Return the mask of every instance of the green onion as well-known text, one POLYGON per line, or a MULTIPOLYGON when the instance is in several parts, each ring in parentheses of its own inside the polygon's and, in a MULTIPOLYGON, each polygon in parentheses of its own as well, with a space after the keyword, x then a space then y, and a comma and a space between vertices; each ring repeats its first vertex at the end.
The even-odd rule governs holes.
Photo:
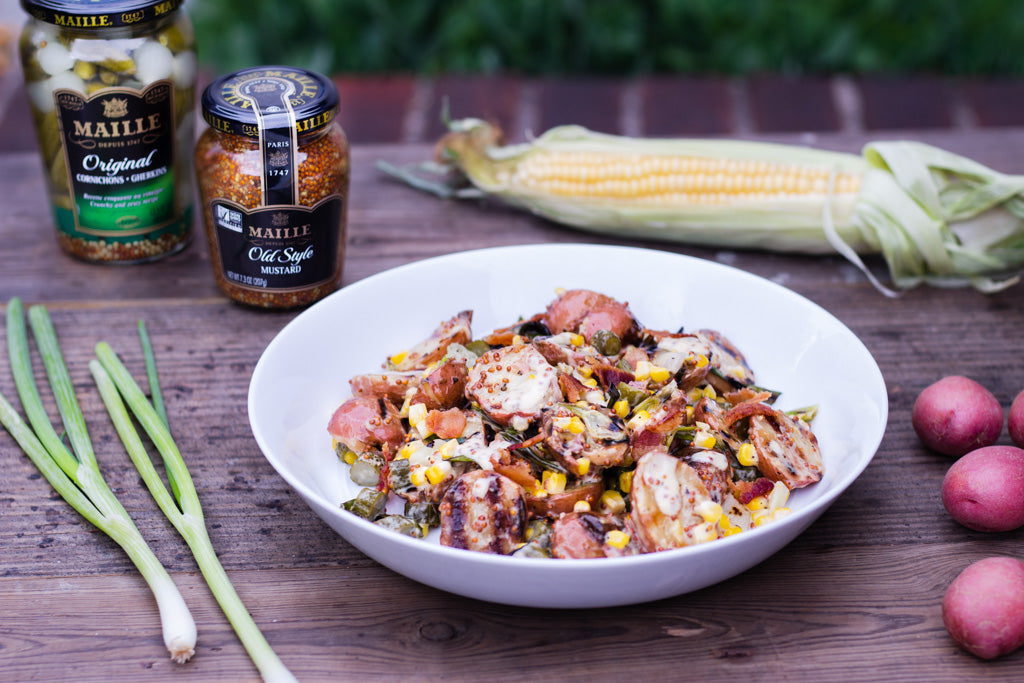
POLYGON ((8 348, 12 371, 21 401, 32 427, 25 423, 11 404, 0 393, 0 421, 47 480, 69 505, 123 548, 145 579, 155 597, 161 618, 164 641, 175 663, 184 663, 193 655, 197 636, 195 623, 179 591, 134 524, 128 514, 104 481, 95 459, 84 420, 77 403, 57 341, 45 309, 33 306, 29 314, 53 392, 73 446, 78 454, 77 459, 64 445, 48 418, 34 379, 22 304, 16 297, 8 303, 6 316, 8 348))
POLYGON ((902 141, 871 143, 858 155, 779 144, 733 140, 645 139, 600 134, 577 126, 559 126, 523 144, 504 145, 499 128, 475 118, 449 122, 450 131, 438 144, 439 160, 400 168, 379 162, 378 167, 415 187, 446 198, 494 197, 552 220, 589 231, 714 246, 814 253, 839 253, 855 265, 886 295, 898 294, 880 283, 859 256, 881 253, 898 290, 920 285, 971 286, 988 293, 1016 284, 1024 267, 1024 176, 1002 174, 963 157, 924 144, 902 141))
POLYGON ((267 642, 239 597, 217 557, 207 532, 200 503, 191 476, 166 424, 109 345, 102 341, 96 347, 97 360, 90 362, 90 367, 110 416, 131 458, 161 510, 183 537, 191 550, 207 583, 264 680, 269 681, 295 680, 267 642), (173 497, 163 485, 127 412, 125 402, 161 454, 170 480, 178 484, 173 497))

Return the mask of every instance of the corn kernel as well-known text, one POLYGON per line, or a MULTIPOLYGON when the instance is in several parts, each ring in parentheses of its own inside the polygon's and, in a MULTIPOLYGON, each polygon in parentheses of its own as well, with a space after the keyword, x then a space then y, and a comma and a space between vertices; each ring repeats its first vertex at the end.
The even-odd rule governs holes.
POLYGON ((428 411, 425 404, 421 403, 418 403, 410 405, 408 418, 411 425, 416 426, 424 420, 428 411))
POLYGON ((695 437, 693 443, 696 447, 706 450, 710 450, 716 445, 717 441, 714 435, 699 429, 695 437))
POLYGON ((389 358, 390 362, 396 365, 400 364, 403 361, 407 358, 409 351, 402 351, 393 355, 389 358))
POLYGON ((435 485, 440 484, 445 478, 446 474, 443 467, 438 464, 430 466, 426 471, 426 477, 430 484, 435 485))
POLYGON ((767 496, 759 496, 754 498, 746 504, 747 508, 752 511, 759 511, 767 509, 767 496))
POLYGON ((773 521, 778 520, 792 513, 791 509, 787 507, 778 507, 772 514, 773 521))
POLYGON ((737 454, 737 459, 740 465, 747 466, 755 466, 758 462, 758 457, 754 445, 748 442, 741 445, 741 446, 737 454))
POLYGON ((398 457, 401 459, 405 459, 409 458, 411 454, 415 452, 418 448, 412 442, 401 447, 398 453, 398 457))
POLYGON ((598 382, 596 378, 591 377, 589 378, 584 378, 581 383, 590 388, 594 388, 598 386, 598 382))
POLYGON ((721 505, 711 500, 707 500, 698 505, 695 510, 701 517, 704 521, 712 524, 718 522, 723 516, 723 511, 721 505))
POLYGON ((587 365, 583 365, 577 369, 580 375, 584 378, 591 378, 593 375, 593 369, 587 365))
POLYGON ((426 482, 426 476, 422 469, 418 468, 410 472, 410 480, 413 485, 417 487, 422 487, 426 482))
POLYGON ((635 430, 651 419, 650 413, 646 410, 640 409, 635 412, 633 416, 629 421, 629 426, 635 430))
POLYGON ((445 459, 451 458, 455 453, 458 443, 458 439, 449 439, 442 444, 437 450, 438 454, 445 459))
POLYGON ((591 509, 590 503, 585 500, 579 500, 574 504, 573 511, 579 513, 585 512, 589 512, 591 509))
POLYGON ((701 369, 707 366, 710 360, 705 355, 701 354, 697 354, 695 360, 695 366, 697 369, 701 369))
POLYGON ((630 541, 630 535, 624 531, 618 530, 613 530, 606 533, 605 538, 605 543, 610 546, 617 549, 622 549, 626 547, 630 541))
POLYGON ((624 399, 620 399, 614 403, 613 409, 616 415, 621 418, 625 419, 629 413, 629 403, 624 399))
POLYGON ((351 465, 355 463, 357 459, 357 455, 351 450, 345 452, 342 459, 346 464, 351 465))
POLYGON ((650 378, 652 368, 652 364, 648 361, 644 360, 640 360, 637 364, 634 375, 637 380, 644 380, 650 378))
POLYGON ((612 490, 605 490, 600 497, 602 510, 608 513, 615 514, 622 513, 625 509, 625 500, 619 492, 612 490))
POLYGON ((568 422, 566 430, 567 431, 573 434, 579 434, 585 432, 585 426, 582 420, 577 416, 573 416, 568 422))
POLYGON ((650 373, 650 379, 656 382, 665 382, 672 376, 668 369, 658 366, 652 366, 650 373))
POLYGON ((726 537, 735 535, 741 533, 742 529, 737 526, 732 526, 727 529, 725 529, 723 533, 726 537))
POLYGON ((630 493, 634 473, 632 470, 623 472, 619 476, 619 489, 624 493, 630 493))
POLYGON ((585 339, 582 335, 573 333, 570 338, 570 342, 573 346, 577 347, 581 347, 585 343, 585 339))
POLYGON ((564 492, 567 482, 566 475, 562 473, 545 470, 542 476, 542 487, 550 494, 556 494, 564 492))
POLYGON ((590 471, 591 461, 587 458, 580 458, 576 464, 577 475, 582 476, 586 475, 590 471))
POLYGON ((772 491, 768 495, 768 507, 771 509, 781 509, 787 501, 790 493, 789 489, 783 482, 779 481, 775 483, 772 491))
POLYGON ((715 390, 711 385, 707 385, 702 392, 704 397, 708 398, 713 400, 717 398, 717 394, 715 390))
POLYGON ((519 335, 514 335, 512 341, 512 345, 515 347, 519 347, 523 346, 527 342, 525 338, 519 335))
POLYGON ((691 535, 696 543, 703 543, 715 540, 719 537, 716 532, 712 523, 705 523, 696 525, 691 531, 691 535))
POLYGON ((732 528, 736 528, 731 522, 727 514, 723 514, 718 518, 718 523, 720 527, 723 531, 727 531, 732 528))

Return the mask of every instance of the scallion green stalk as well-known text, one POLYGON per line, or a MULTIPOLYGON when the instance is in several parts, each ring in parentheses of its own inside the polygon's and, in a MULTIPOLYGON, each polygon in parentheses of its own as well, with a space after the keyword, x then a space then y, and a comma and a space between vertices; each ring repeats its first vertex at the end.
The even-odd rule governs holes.
POLYGON ((97 360, 92 361, 89 366, 111 418, 131 458, 158 505, 189 546, 207 583, 262 677, 265 681, 288 681, 295 680, 265 639, 238 595, 215 553, 207 532, 200 502, 187 467, 166 424, 110 346, 102 341, 96 347, 97 360), (168 479, 178 483, 173 496, 164 485, 154 467, 126 408, 125 402, 157 448, 168 472, 168 479))
POLYGON ((80 455, 78 459, 66 448, 48 418, 34 379, 22 303, 16 298, 8 302, 6 319, 9 356, 17 390, 32 427, 25 423, 11 404, 0 394, 0 421, 47 480, 72 508, 121 546, 147 582, 156 600, 160 614, 164 641, 174 661, 182 664, 193 655, 197 636, 195 623, 179 591, 156 556, 152 552, 128 514, 106 484, 96 462, 83 418, 52 327, 44 309, 35 306, 29 313, 52 388, 71 441, 80 455))

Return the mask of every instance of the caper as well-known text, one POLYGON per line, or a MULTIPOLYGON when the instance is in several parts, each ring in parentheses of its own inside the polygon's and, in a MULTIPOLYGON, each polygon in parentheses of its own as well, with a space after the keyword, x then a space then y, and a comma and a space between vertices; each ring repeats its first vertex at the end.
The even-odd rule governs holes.
POLYGON ((599 330, 593 334, 591 341, 591 345, 600 353, 605 356, 612 356, 618 354, 621 349, 621 341, 617 335, 609 330, 599 330))

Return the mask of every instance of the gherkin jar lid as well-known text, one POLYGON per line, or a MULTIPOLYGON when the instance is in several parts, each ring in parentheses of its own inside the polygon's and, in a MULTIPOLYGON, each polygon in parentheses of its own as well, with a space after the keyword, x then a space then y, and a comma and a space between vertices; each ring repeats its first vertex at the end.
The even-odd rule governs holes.
POLYGON ((185 0, 20 0, 22 8, 33 17, 40 21, 75 30, 102 30, 145 23, 159 19, 172 13, 181 7, 185 0))
POLYGON ((296 131, 303 135, 320 130, 330 125, 337 115, 339 98, 337 88, 330 79, 320 74, 299 68, 284 66, 261 66, 244 69, 221 77, 206 87, 201 100, 203 117, 212 128, 223 132, 257 138, 263 125, 263 117, 270 111, 288 110, 294 118, 296 131))

